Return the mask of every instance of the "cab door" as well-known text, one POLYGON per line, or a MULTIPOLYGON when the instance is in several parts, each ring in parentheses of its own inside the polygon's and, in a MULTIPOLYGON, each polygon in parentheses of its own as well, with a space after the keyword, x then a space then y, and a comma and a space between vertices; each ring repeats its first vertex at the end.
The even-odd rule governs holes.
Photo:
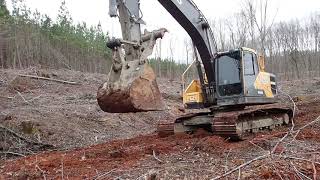
POLYGON ((256 79, 259 73, 259 70, 257 60, 257 56, 255 53, 248 51, 242 51, 242 55, 243 71, 243 76, 244 96, 258 96, 258 93, 254 86, 255 82, 256 79))

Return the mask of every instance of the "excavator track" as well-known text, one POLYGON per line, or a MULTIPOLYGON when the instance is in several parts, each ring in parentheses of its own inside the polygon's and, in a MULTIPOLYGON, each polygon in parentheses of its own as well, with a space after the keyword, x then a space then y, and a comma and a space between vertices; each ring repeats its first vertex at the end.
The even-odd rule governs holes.
POLYGON ((251 135, 255 133, 267 130, 272 130, 279 126, 289 125, 291 121, 293 114, 292 109, 288 107, 277 104, 272 104, 270 105, 253 106, 242 110, 228 110, 209 112, 188 114, 184 116, 178 118, 174 123, 168 124, 160 124, 158 127, 158 134, 162 137, 174 134, 185 133, 193 133, 200 128, 205 130, 213 134, 213 135, 217 135, 235 140, 242 140, 251 135))

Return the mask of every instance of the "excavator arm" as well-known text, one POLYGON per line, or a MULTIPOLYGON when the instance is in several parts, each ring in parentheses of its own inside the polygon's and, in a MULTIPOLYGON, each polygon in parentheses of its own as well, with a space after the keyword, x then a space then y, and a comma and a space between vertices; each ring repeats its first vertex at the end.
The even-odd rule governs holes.
MULTIPOLYGON (((102 85, 98 91, 98 102, 101 108, 107 112, 133 112, 157 110, 163 110, 164 106, 158 86, 156 81, 156 77, 153 71, 147 62, 147 57, 151 55, 157 39, 162 38, 167 30, 163 28, 150 32, 145 31, 142 35, 140 25, 145 23, 142 19, 142 14, 140 10, 140 0, 109 0, 109 15, 112 17, 118 17, 121 25, 122 35, 122 39, 112 39, 106 45, 113 50, 113 65, 107 82, 102 85)), ((194 43, 200 55, 208 80, 207 84, 204 83, 203 72, 198 62, 198 69, 205 103, 209 106, 215 102, 214 91, 216 82, 214 56, 216 52, 216 45, 212 31, 207 20, 202 13, 197 7, 192 0, 158 0, 163 7, 169 12, 186 31, 189 35, 194 43)))
POLYGON ((112 60, 112 67, 108 76, 107 82, 100 86, 97 95, 98 104, 103 111, 113 113, 119 113, 140 112, 149 111, 164 110, 165 106, 158 87, 155 74, 148 63, 147 57, 151 55, 157 39, 162 38, 167 30, 163 28, 152 32, 145 31, 142 35, 140 26, 144 23, 140 14, 140 5, 139 0, 110 0, 109 2, 110 6, 109 13, 111 17, 119 17, 122 33, 122 39, 112 39, 107 43, 107 47, 111 48, 113 53, 112 60))

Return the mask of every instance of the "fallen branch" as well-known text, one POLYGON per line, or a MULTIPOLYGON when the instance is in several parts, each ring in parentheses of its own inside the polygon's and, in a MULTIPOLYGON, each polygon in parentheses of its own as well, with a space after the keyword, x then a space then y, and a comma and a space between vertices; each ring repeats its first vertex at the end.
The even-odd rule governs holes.
POLYGON ((31 104, 31 102, 35 101, 35 100, 40 98, 41 97, 43 96, 41 95, 38 96, 33 98, 27 101, 30 102, 31 104))
POLYGON ((294 131, 295 125, 294 119, 296 114, 296 110, 297 108, 296 104, 291 96, 287 93, 283 91, 279 90, 278 91, 283 94, 289 98, 293 105, 293 115, 291 123, 292 125, 291 129, 279 140, 281 141, 278 141, 274 147, 271 152, 271 154, 275 154, 274 153, 278 147, 289 135, 290 134, 294 131))
POLYGON ((75 85, 79 85, 79 83, 70 81, 66 81, 57 79, 48 78, 36 76, 29 75, 25 75, 19 74, 20 77, 26 77, 34 79, 37 79, 50 81, 57 82, 65 84, 75 85))
POLYGON ((157 156, 156 158, 156 154, 154 150, 153 151, 153 156, 158 162, 163 163, 162 159, 161 161, 157 156))
POLYGON ((279 172, 279 170, 273 165, 275 164, 271 164, 271 165, 278 176, 281 180, 284 180, 279 172))
POLYGON ((251 141, 249 141, 249 143, 258 148, 262 150, 263 151, 267 151, 265 149, 260 146, 256 144, 251 141))
POLYGON ((290 131, 286 133, 286 135, 281 138, 280 141, 277 142, 273 149, 272 148, 271 154, 274 154, 280 144, 287 138, 290 133, 291 132, 293 131, 290 131))
POLYGON ((61 160, 61 174, 62 180, 64 180, 64 166, 63 157, 61 160))
POLYGON ((15 97, 10 97, 0 96, 0 98, 7 99, 13 99, 15 97))
MULTIPOLYGON (((294 119, 296 114, 297 107, 295 102, 291 96, 287 93, 279 89, 277 89, 277 91, 283 94, 289 98, 293 105, 293 115, 292 119, 294 119)), ((295 125, 293 120, 292 123, 293 127, 291 129, 293 130, 295 125)))
POLYGON ((30 104, 23 96, 19 91, 16 91, 21 98, 25 103, 30 105, 30 104))
POLYGON ((117 169, 111 169, 113 170, 103 173, 99 174, 92 178, 95 180, 102 179, 106 178, 104 177, 115 171, 117 169))
POLYGON ((303 126, 295 131, 296 132, 300 131, 306 128, 307 127, 317 123, 320 122, 320 116, 318 116, 315 120, 303 126))
MULTIPOLYGON (((293 134, 296 133, 293 138, 291 142, 290 140, 290 142, 286 144, 286 147, 290 145, 294 142, 301 131, 310 126, 319 122, 320 122, 320 116, 318 116, 315 120, 305 125, 294 131, 290 131, 286 134, 285 138, 286 137, 290 134, 289 133, 293 134)), ((280 142, 282 142, 281 140, 280 142)))
POLYGON ((227 176, 237 171, 239 171, 239 169, 243 168, 249 165, 254 162, 268 158, 270 155, 270 153, 263 155, 255 158, 235 168, 220 176, 214 178, 211 180, 217 180, 227 176))
POLYGON ((313 180, 298 170, 292 162, 290 162, 292 167, 294 168, 294 170, 299 177, 300 178, 303 180, 304 179, 313 180))
POLYGON ((240 168, 238 173, 238 177, 237 180, 241 180, 241 168, 240 168))
POLYGON ((316 164, 319 165, 320 165, 320 162, 318 162, 302 158, 291 156, 286 156, 278 155, 274 155, 274 156, 285 159, 297 160, 298 161, 303 161, 316 164))
POLYGON ((47 179, 45 174, 45 170, 44 172, 38 165, 34 166, 40 171, 43 176, 43 179, 46 180, 47 179))
POLYGON ((317 179, 317 170, 315 164, 315 160, 316 158, 314 154, 313 156, 312 162, 313 172, 313 179, 317 179))
POLYGON ((0 124, 0 129, 2 129, 8 132, 18 138, 27 142, 28 143, 41 146, 42 147, 55 148, 55 146, 50 144, 46 144, 38 142, 36 142, 26 138, 10 129, 1 125, 0 124))
POLYGON ((11 152, 0 152, 0 154, 2 154, 9 155, 7 154, 11 155, 23 157, 27 157, 24 155, 19 153, 11 152))
POLYGON ((228 158, 230 154, 231 150, 230 148, 226 157, 225 164, 225 174, 228 170, 228 158))

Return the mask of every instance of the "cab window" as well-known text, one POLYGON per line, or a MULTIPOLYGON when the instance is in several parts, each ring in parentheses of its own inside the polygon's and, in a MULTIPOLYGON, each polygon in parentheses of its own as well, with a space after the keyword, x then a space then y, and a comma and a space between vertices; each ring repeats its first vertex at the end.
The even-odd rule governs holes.
POLYGON ((246 52, 245 51, 243 56, 244 66, 244 74, 247 75, 255 75, 254 61, 254 57, 252 53, 246 52))

